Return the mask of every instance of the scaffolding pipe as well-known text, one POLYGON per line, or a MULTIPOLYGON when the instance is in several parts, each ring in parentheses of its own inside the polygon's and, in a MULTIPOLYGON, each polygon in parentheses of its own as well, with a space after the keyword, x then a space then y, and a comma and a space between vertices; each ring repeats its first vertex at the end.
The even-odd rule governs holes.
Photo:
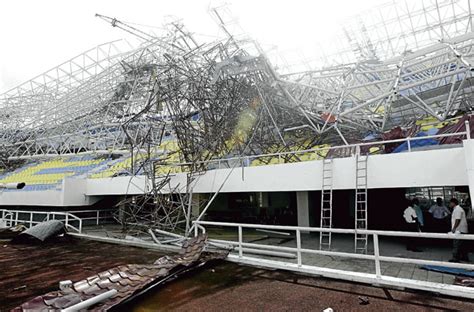
POLYGON ((61 312, 74 312, 89 308, 90 307, 96 304, 106 300, 117 294, 119 292, 115 289, 113 289, 108 291, 91 298, 69 307, 65 309, 62 309, 61 312))

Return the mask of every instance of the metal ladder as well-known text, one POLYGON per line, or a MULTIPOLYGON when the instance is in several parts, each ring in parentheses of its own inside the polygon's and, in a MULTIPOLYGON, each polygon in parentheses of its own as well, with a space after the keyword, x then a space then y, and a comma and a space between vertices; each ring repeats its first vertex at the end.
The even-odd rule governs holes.
MULTIPOLYGON (((332 200, 333 194, 332 185, 333 163, 332 159, 323 159, 323 175, 322 182, 321 205, 321 209, 320 228, 332 228, 332 200)), ((331 233, 321 232, 320 235, 320 250, 331 250, 331 233)))
MULTIPOLYGON (((356 154, 356 178, 355 201, 355 229, 356 231, 360 229, 367 230, 367 164, 368 156, 360 155, 359 150, 356 154)), ((354 238, 355 240, 355 253, 359 253, 366 254, 367 252, 368 238, 368 234, 358 234, 357 231, 354 238)))

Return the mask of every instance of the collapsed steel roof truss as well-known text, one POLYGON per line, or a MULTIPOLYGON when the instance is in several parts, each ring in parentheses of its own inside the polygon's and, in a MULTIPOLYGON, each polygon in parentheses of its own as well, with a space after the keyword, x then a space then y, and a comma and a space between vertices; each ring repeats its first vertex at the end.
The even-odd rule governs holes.
POLYGON ((328 139, 348 143, 347 136, 362 136, 369 132, 382 132, 396 125, 408 125, 423 116, 432 116, 440 120, 448 118, 459 110, 472 110, 472 70, 474 37, 470 0, 434 1, 400 2, 376 9, 369 19, 358 18, 349 22, 343 29, 353 58, 344 63, 347 49, 331 55, 340 64, 315 69, 307 68, 301 71, 279 72, 258 43, 243 35, 226 7, 212 8, 211 14, 223 31, 224 38, 210 42, 200 42, 181 23, 173 22, 166 26, 168 30, 163 36, 151 35, 113 19, 101 16, 140 38, 143 42, 137 49, 122 41, 111 42, 90 50, 0 95, 0 143, 12 158, 68 154, 83 152, 125 151, 140 146, 143 139, 156 148, 161 142, 161 125, 166 125, 175 132, 187 159, 197 160, 205 154, 210 158, 232 150, 227 146, 244 114, 262 119, 245 126, 247 131, 256 131, 260 138, 248 151, 262 152, 277 145, 289 148, 306 138, 305 145, 328 139), (199 113, 202 118, 193 124, 185 119, 199 113))

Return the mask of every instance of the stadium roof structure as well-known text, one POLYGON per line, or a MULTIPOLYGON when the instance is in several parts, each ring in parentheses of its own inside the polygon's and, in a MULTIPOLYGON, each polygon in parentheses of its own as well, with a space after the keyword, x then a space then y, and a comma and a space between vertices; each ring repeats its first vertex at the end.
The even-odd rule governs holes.
POLYGON ((342 28, 343 44, 334 50, 328 45, 319 58, 324 63, 317 68, 285 67, 273 62, 258 43, 246 35, 235 31, 235 24, 227 7, 211 8, 210 13, 225 35, 220 39, 202 43, 178 21, 167 24, 163 35, 152 34, 105 16, 98 15, 114 26, 132 34, 142 42, 137 48, 124 41, 109 42, 87 51, 0 95, 0 144, 6 156, 12 159, 63 155, 83 152, 106 153, 156 149, 168 132, 177 138, 185 162, 203 160, 227 154, 264 152, 277 145, 290 149, 297 145, 310 145, 323 142, 346 143, 363 138, 367 133, 379 133, 397 126, 408 126, 424 116, 432 116, 441 121, 461 111, 472 110, 472 75, 474 32, 470 0, 425 0, 421 1, 398 1, 370 10, 367 14, 348 21, 342 28))

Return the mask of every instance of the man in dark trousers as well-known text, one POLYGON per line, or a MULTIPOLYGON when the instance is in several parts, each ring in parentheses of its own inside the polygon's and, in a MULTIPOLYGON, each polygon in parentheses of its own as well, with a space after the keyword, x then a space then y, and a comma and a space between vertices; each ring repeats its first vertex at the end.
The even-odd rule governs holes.
MULTIPOLYGON (((416 198, 410 202, 408 206, 404 211, 403 216, 405 220, 406 224, 406 230, 410 232, 419 232, 420 230, 417 214, 414 208, 414 205, 418 202, 416 198)), ((422 251, 416 247, 417 243, 419 240, 413 237, 407 237, 407 242, 406 249, 410 251, 418 252, 422 251)))
MULTIPOLYGON (((451 226, 451 233, 457 236, 465 234, 468 234, 468 227, 465 210, 459 205, 457 198, 451 198, 449 205, 452 209, 451 226)), ((466 249, 466 245, 464 240, 454 239, 453 242, 453 257, 449 262, 458 262, 462 261, 469 262, 468 253, 466 249)))
POLYGON ((451 213, 448 209, 443 203, 443 199, 438 197, 435 204, 430 207, 429 212, 432 216, 433 220, 433 228, 434 232, 444 232, 446 231, 445 227, 447 226, 447 218, 451 213))

